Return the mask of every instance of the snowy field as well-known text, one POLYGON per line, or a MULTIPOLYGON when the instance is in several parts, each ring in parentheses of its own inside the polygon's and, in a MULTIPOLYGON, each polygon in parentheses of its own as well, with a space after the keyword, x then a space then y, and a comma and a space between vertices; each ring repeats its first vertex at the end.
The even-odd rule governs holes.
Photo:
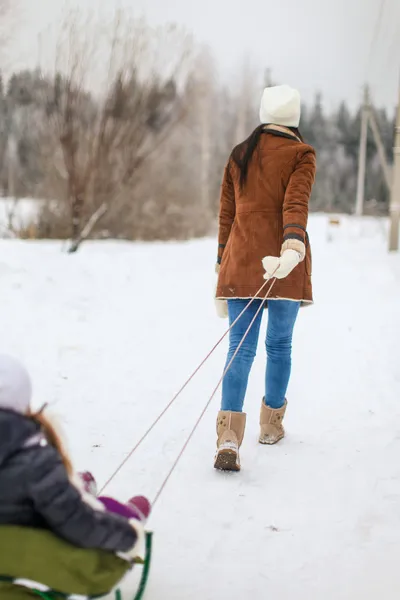
MULTIPOLYGON (((400 592, 398 556, 400 545, 400 256, 386 254, 386 221, 343 219, 329 242, 326 216, 311 218, 310 237, 313 244, 315 307, 302 310, 295 335, 293 376, 288 396, 287 437, 276 448, 257 445, 259 407, 262 394, 264 359, 262 346, 253 372, 247 400, 248 426, 242 452, 243 472, 234 475, 215 473, 213 467, 217 397, 155 508, 150 524, 155 533, 155 551, 147 598, 151 600, 240 600, 248 598, 286 600, 397 600, 400 592)), ((226 328, 226 323, 215 318, 212 297, 215 242, 210 240, 179 244, 87 243, 77 255, 64 255, 58 243, 0 240, 1 309, 0 313, 1 351, 13 353, 27 362, 35 381, 35 403, 51 402, 64 421, 77 468, 93 470, 100 483, 106 480, 226 328)), ((139 492, 154 497, 221 374, 226 348, 224 343, 107 491, 124 500, 139 492)), ((135 588, 135 577, 126 582, 127 591, 135 588)))
POLYGON ((40 206, 41 201, 36 200, 29 198, 13 199, 15 198, 0 197, 0 237, 4 237, 6 238, 13 237, 8 229, 11 226, 18 230, 19 229, 27 226, 34 220, 40 206))

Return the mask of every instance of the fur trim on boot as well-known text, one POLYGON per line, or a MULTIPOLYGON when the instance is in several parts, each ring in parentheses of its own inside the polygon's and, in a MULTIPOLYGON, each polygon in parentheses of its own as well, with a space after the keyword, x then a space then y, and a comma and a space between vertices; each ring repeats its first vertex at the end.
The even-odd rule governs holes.
POLYGON ((282 422, 286 411, 287 403, 286 399, 284 404, 280 409, 274 409, 266 405, 263 398, 261 409, 260 420, 260 432, 259 443, 264 444, 271 445, 276 443, 284 437, 285 433, 282 422))
POLYGON ((217 421, 217 452, 215 458, 214 467, 219 470, 232 471, 240 471, 240 466, 239 449, 242 443, 244 435, 246 420, 246 413, 227 411, 219 411, 217 421))

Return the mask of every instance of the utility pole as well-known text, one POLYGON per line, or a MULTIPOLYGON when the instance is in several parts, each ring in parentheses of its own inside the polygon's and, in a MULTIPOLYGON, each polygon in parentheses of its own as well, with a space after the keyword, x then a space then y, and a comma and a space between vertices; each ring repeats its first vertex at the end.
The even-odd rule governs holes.
POLYGON ((392 185, 392 181, 390 168, 388 163, 384 146, 382 140, 377 121, 375 115, 374 110, 372 106, 370 106, 369 115, 369 121, 375 142, 377 149, 383 173, 385 181, 389 191, 390 192, 392 185))
POLYGON ((399 235, 400 213, 400 85, 399 88, 399 95, 395 131, 394 154, 394 161, 390 206, 390 220, 389 243, 389 251, 397 251, 399 247, 399 235))
POLYGON ((366 167, 367 153, 368 128, 369 114, 369 102, 370 104, 369 88, 367 84, 364 89, 364 97, 361 115, 361 129, 359 153, 358 175, 357 186, 357 193, 355 214, 360 217, 363 213, 363 209, 365 192, 366 167))

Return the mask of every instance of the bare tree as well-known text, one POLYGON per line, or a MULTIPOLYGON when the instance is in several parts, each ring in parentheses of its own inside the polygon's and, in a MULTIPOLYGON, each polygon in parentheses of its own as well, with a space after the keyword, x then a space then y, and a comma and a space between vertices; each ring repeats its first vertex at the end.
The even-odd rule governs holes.
POLYGON ((237 116, 235 138, 235 144, 241 143, 250 133, 257 123, 257 102, 260 95, 260 88, 262 87, 257 85, 257 75, 256 70, 252 67, 247 56, 243 63, 242 70, 240 74, 240 79, 238 83, 237 109, 236 112, 237 116))
POLYGON ((179 30, 172 27, 156 32, 156 39, 144 24, 130 21, 123 13, 117 13, 111 38, 107 39, 107 61, 101 60, 106 75, 97 79, 98 91, 95 99, 87 92, 96 82, 96 49, 99 45, 99 31, 95 41, 83 33, 78 17, 71 18, 64 29, 65 37, 59 49, 63 51, 64 63, 55 75, 53 94, 48 103, 48 114, 54 134, 53 153, 60 172, 64 173, 71 223, 71 237, 70 252, 76 252, 84 238, 89 236, 101 217, 108 213, 114 214, 131 210, 134 202, 133 188, 138 174, 156 148, 165 140, 182 115, 179 87, 186 56, 186 41, 179 30))

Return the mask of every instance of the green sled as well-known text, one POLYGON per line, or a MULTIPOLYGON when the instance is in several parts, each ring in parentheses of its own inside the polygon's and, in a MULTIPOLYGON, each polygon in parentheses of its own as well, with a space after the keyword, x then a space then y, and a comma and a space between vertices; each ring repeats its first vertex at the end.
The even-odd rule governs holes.
MULTIPOLYGON (((46 530, 12 526, 0 526, 0 600, 39 600, 39 597, 48 600, 65 600, 69 598, 100 598, 109 594, 121 581, 130 570, 133 565, 110 552, 77 548, 46 530)), ((152 533, 146 533, 146 555, 144 561, 134 561, 143 565, 143 571, 139 589, 133 600, 142 600, 149 574, 152 546, 152 533)), ((122 600, 121 592, 116 589, 116 600, 122 600)))

